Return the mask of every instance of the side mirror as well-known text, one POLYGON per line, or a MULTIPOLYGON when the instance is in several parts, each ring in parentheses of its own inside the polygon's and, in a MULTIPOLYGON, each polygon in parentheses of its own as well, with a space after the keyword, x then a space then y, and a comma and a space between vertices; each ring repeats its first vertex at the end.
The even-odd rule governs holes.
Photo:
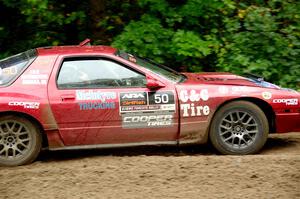
POLYGON ((159 80, 155 79, 152 77, 147 75, 146 78, 147 82, 146 86, 148 86, 146 87, 152 90, 157 89, 164 87, 166 86, 161 82, 159 80))

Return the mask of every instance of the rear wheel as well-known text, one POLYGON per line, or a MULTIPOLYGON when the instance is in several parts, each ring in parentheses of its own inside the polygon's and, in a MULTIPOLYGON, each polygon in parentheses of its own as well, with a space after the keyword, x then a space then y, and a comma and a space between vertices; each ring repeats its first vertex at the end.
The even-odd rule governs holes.
POLYGON ((214 117, 211 125, 210 134, 210 140, 213 145, 220 153, 225 154, 235 155, 252 154, 258 152, 262 148, 265 143, 267 139, 269 128, 267 119, 263 111, 259 107, 254 104, 250 102, 244 101, 236 101, 227 104, 218 111, 214 117))
POLYGON ((37 127, 31 122, 27 119, 15 116, 5 116, 0 118, 0 166, 14 166, 26 164, 30 163, 35 160, 39 153, 41 148, 41 135, 37 127))

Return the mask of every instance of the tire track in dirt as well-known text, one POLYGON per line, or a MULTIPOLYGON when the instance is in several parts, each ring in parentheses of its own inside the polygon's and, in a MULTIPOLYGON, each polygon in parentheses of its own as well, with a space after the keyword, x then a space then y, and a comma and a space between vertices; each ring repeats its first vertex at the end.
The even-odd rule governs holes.
POLYGON ((89 150, 85 151, 71 151, 43 152, 38 161, 30 165, 11 168, 0 168, 0 198, 83 198, 229 198, 300 198, 300 134, 290 133, 282 135, 271 135, 261 153, 257 155, 239 156, 230 156, 216 155, 215 151, 209 146, 196 146, 180 148, 172 147, 143 147, 123 149, 89 150))

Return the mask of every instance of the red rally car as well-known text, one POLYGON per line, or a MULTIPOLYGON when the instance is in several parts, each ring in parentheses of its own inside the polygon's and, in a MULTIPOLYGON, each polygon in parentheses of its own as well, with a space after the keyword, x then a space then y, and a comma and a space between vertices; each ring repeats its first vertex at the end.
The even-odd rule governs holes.
POLYGON ((251 154, 258 152, 266 142, 269 133, 280 133, 300 131, 300 93, 290 89, 284 89, 255 77, 243 77, 228 73, 178 73, 164 66, 159 65, 150 60, 135 56, 108 46, 88 46, 84 43, 78 46, 45 47, 27 51, 0 61, 0 165, 11 166, 26 164, 35 160, 42 148, 54 150, 120 147, 147 145, 180 145, 205 143, 209 140, 220 153, 236 155, 251 154))

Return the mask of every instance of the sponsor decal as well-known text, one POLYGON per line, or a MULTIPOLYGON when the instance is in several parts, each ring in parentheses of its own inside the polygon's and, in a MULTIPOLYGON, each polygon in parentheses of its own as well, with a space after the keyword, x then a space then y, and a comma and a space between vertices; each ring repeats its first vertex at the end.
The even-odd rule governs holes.
POLYGON ((262 95, 263 98, 267 100, 271 99, 272 97, 272 93, 268 92, 263 92, 262 95))
POLYGON ((208 90, 207 89, 203 89, 201 90, 192 90, 188 91, 186 90, 182 90, 180 93, 180 100, 185 103, 182 103, 180 106, 183 113, 183 117, 188 117, 201 116, 205 116, 209 115, 210 111, 210 107, 207 105, 200 105, 196 106, 193 102, 197 102, 201 101, 206 102, 209 98, 208 90), (192 102, 190 103, 186 103, 187 102, 192 102))
POLYGON ((117 98, 117 96, 115 92, 105 92, 89 90, 76 90, 76 100, 81 101, 96 100, 100 100, 101 102, 105 102, 109 100, 113 100, 117 98))
POLYGON ((126 92, 120 93, 120 112, 122 119, 122 128, 156 128, 169 126, 173 126, 173 114, 176 110, 174 93, 171 91, 159 91, 155 92, 126 92))
POLYGON ((165 91, 161 92, 126 92, 120 93, 120 114, 134 112, 145 112, 162 111, 175 112, 176 109, 174 97, 174 93, 171 91, 165 91))
POLYGON ((46 85, 47 84, 47 80, 39 79, 41 80, 35 79, 23 79, 22 82, 23 85, 46 85))
POLYGON ((282 103, 288 105, 298 105, 298 99, 294 98, 295 99, 275 99, 274 98, 273 103, 282 103))
POLYGON ((205 116, 209 115, 210 111, 210 110, 209 106, 205 105, 206 106, 195 106, 194 103, 190 103, 192 104, 181 104, 181 108, 183 111, 183 117, 196 116, 200 116, 204 115, 205 116))
POLYGON ((179 96, 181 101, 184 102, 190 101, 193 102, 197 102, 201 100, 206 101, 209 99, 208 91, 207 89, 203 89, 199 91, 194 90, 186 91, 188 90, 183 90, 180 92, 180 96, 179 96))
POLYGON ((11 106, 20 106, 26 109, 38 109, 40 104, 39 102, 9 102, 8 105, 11 106))
POLYGON ((78 103, 78 104, 80 108, 80 110, 96 110, 103 109, 101 110, 106 109, 114 109, 115 107, 115 103, 113 102, 103 102, 105 103, 101 102, 80 102, 82 103, 78 103))
POLYGON ((219 93, 224 94, 228 94, 229 92, 229 88, 225 86, 220 86, 218 89, 219 93))
POLYGON ((147 105, 147 93, 145 92, 130 92, 125 93, 120 93, 120 106, 130 106, 143 105, 147 105))
POLYGON ((5 75, 13 75, 17 74, 17 69, 15 66, 13 67, 4 68, 2 71, 2 74, 5 75))
POLYGON ((28 74, 25 74, 21 76, 22 82, 22 84, 27 85, 46 85, 48 80, 48 75, 46 74, 40 74, 40 71, 38 70, 30 70, 28 74))
POLYGON ((149 94, 149 105, 153 105, 162 104, 166 105, 167 104, 175 104, 174 100, 174 96, 173 92, 169 91, 164 91, 166 92, 151 92, 147 93, 149 94))
POLYGON ((159 106, 157 105, 141 106, 127 106, 121 107, 121 112, 133 112, 150 111, 169 111, 174 112, 176 109, 175 104, 173 105, 163 105, 159 106))
POLYGON ((243 96, 248 93, 253 91, 254 90, 246 86, 220 86, 218 89, 219 93, 222 94, 239 94, 243 96))
POLYGON ((232 89, 232 92, 233 94, 238 93, 245 93, 250 91, 249 87, 243 86, 234 86, 230 89, 232 89))
POLYGON ((152 113, 142 114, 144 113, 136 114, 127 113, 122 115, 122 127, 125 128, 151 128, 168 126, 172 126, 173 124, 173 116, 172 114, 160 113, 161 114, 156 113, 152 113))
POLYGON ((143 111, 152 110, 156 110, 160 108, 159 106, 123 106, 125 107, 121 107, 121 112, 128 112, 143 111))
POLYGON ((115 109, 116 107, 116 105, 114 100, 117 99, 117 95, 116 92, 105 92, 89 90, 76 90, 76 100, 79 101, 90 101, 88 102, 80 102, 78 103, 80 110, 96 110, 115 109))

